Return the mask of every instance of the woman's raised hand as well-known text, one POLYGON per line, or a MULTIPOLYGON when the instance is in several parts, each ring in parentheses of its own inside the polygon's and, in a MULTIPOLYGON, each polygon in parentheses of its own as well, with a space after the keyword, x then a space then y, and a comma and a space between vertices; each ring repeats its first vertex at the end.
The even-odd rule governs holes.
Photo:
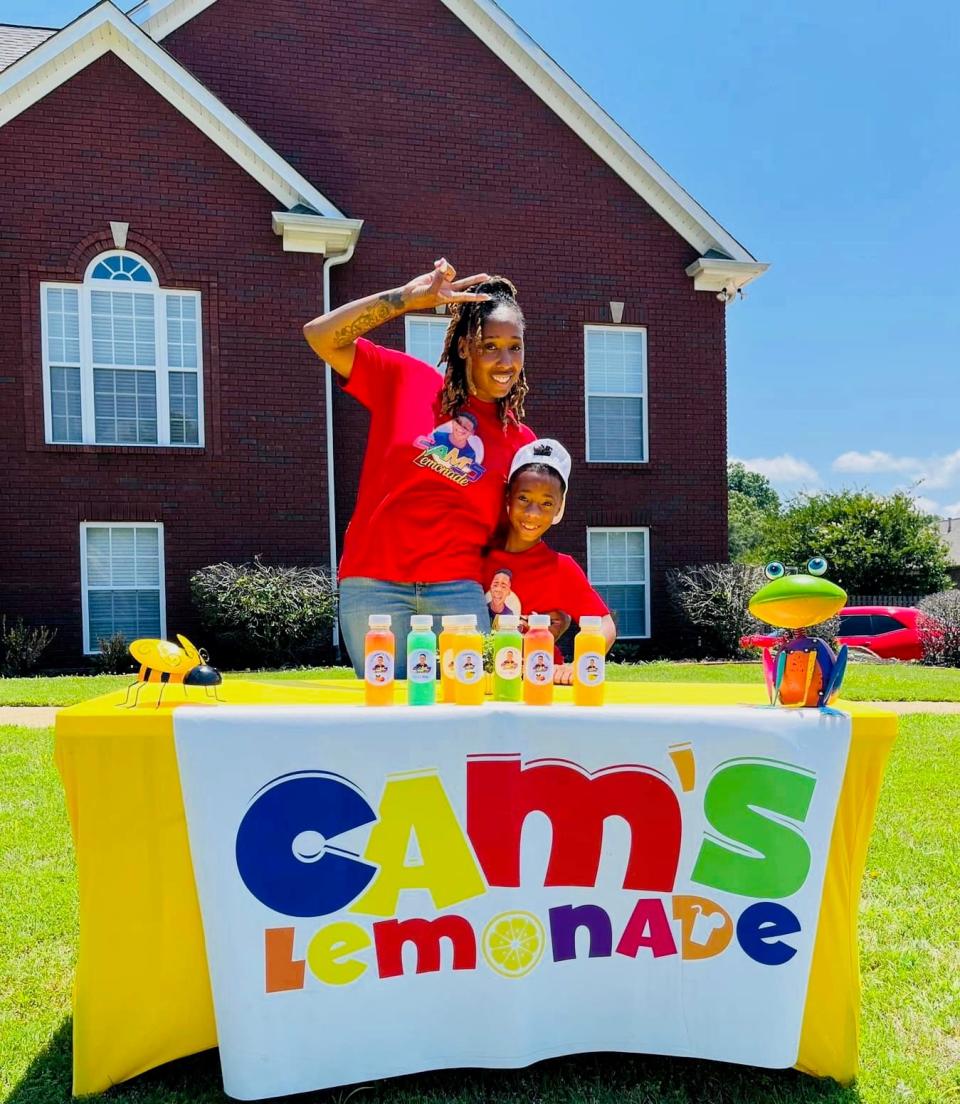
POLYGON ((411 280, 401 288, 405 309, 428 309, 441 305, 458 302, 484 301, 491 297, 487 294, 470 292, 464 289, 474 286, 490 278, 486 273, 476 274, 466 278, 456 279, 456 270, 444 257, 435 262, 433 270, 411 280))

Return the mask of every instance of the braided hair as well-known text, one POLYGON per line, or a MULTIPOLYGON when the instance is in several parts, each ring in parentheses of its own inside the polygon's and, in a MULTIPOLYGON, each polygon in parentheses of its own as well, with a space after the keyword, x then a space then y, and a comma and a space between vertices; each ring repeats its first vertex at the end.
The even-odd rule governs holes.
MULTIPOLYGON (((517 313, 522 327, 526 321, 517 301, 517 290, 511 281, 504 277, 495 276, 471 288, 471 292, 488 294, 491 298, 481 301, 457 302, 450 305, 450 318, 439 363, 447 365, 440 399, 441 413, 455 418, 470 397, 466 360, 460 355, 459 346, 461 338, 468 343, 481 341, 484 319, 500 306, 507 305, 517 313)), ((529 388, 522 368, 517 380, 506 397, 497 401, 498 412, 505 431, 509 422, 520 423, 524 416, 524 400, 529 388)))

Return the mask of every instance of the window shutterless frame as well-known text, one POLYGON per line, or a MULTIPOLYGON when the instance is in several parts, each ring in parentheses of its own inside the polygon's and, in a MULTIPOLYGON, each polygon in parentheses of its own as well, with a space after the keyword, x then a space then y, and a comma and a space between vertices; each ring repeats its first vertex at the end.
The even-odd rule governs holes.
POLYGON ((111 251, 99 255, 89 265, 83 283, 47 282, 40 283, 44 439, 47 444, 76 444, 145 449, 161 447, 196 449, 204 447, 203 353, 201 303, 200 291, 161 288, 152 269, 141 257, 122 251, 111 251), (155 364, 151 367, 127 365, 93 365, 92 294, 97 291, 152 295, 153 309, 155 364), (154 372, 156 394, 157 438, 156 442, 98 441, 96 436, 94 379, 95 366, 124 371, 154 372), (77 294, 79 302, 79 363, 67 365, 80 371, 81 439, 59 440, 55 438, 52 393, 52 365, 50 358, 50 319, 47 294, 51 289, 77 294), (170 372, 180 372, 196 375, 198 440, 194 442, 171 441, 170 421, 170 372), (196 368, 170 365, 167 330, 169 300, 178 298, 193 300, 196 320, 196 368), (91 275, 102 261, 114 257, 134 258, 151 275, 151 282, 124 282, 96 279, 91 275))
POLYGON ((607 324, 586 324, 584 328, 583 346, 584 368, 584 421, 587 463, 647 464, 650 458, 649 435, 649 422, 647 332, 646 327, 642 327, 607 324), (590 431, 590 404, 591 394, 598 398, 627 398, 640 399, 642 403, 642 419, 643 453, 642 457, 627 459, 613 459, 599 458, 592 455, 590 431), (627 333, 640 335, 641 344, 642 370, 642 391, 618 392, 590 392, 588 349, 589 333, 605 331, 621 334, 627 333))
MULTIPOLYGON (((104 528, 112 530, 125 529, 152 529, 158 532, 158 586, 159 600, 160 638, 166 638, 165 580, 164 528, 163 523, 98 521, 87 521, 80 523, 80 559, 83 651, 85 655, 99 655, 99 648, 91 645, 90 634, 89 593, 87 555, 87 533, 89 529, 104 528)), ((138 590, 147 589, 136 585, 132 587, 110 586, 111 591, 125 589, 138 590)))
POLYGON ((450 319, 447 315, 417 315, 404 315, 405 350, 409 355, 417 357, 434 367, 442 374, 445 370, 445 366, 438 366, 437 362, 442 352, 444 340, 450 319), (414 337, 417 330, 428 333, 428 351, 425 355, 418 350, 417 346, 422 343, 414 337))
POLYGON ((650 568, 650 536, 648 527, 588 527, 586 531, 587 535, 587 573, 589 581, 595 586, 642 586, 644 597, 644 617, 646 628, 646 634, 626 634, 618 624, 618 639, 651 639, 650 568), (594 578, 595 567, 591 549, 591 535, 602 533, 642 533, 643 543, 644 577, 635 579, 629 578, 613 580, 597 583, 594 578))

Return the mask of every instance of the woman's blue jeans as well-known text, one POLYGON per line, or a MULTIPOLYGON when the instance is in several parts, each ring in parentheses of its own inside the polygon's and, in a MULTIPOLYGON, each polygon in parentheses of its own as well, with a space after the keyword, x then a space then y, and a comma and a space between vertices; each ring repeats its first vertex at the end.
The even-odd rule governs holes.
POLYGON ((439 635, 441 627, 440 616, 447 615, 475 614, 480 633, 490 632, 490 618, 482 587, 476 581, 464 580, 439 583, 400 584, 362 577, 351 577, 341 581, 339 588, 339 615, 341 635, 348 651, 357 677, 364 678, 364 638, 368 629, 369 614, 390 614, 396 643, 395 676, 399 679, 406 679, 406 637, 410 630, 410 617, 414 614, 430 614, 434 616, 434 631, 439 635))

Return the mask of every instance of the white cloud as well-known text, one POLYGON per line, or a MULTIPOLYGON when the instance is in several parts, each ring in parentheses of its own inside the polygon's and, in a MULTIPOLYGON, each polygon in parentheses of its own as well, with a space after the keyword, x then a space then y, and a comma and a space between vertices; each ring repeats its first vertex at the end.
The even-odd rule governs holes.
POLYGON ((912 495, 913 500, 919 510, 925 513, 939 515, 941 512, 941 508, 938 502, 925 496, 919 495, 912 495))
POLYGON ((941 514, 943 517, 954 518, 960 517, 960 500, 954 503, 945 505, 942 510, 941 514))
POLYGON ((804 460, 798 459, 789 454, 784 454, 776 457, 766 458, 760 457, 740 460, 746 469, 763 475, 773 483, 799 485, 805 484, 816 485, 820 483, 820 478, 816 470, 804 460))
POLYGON ((905 474, 915 483, 923 485, 924 489, 935 489, 948 487, 960 478, 960 448, 952 453, 927 458, 899 457, 880 450, 865 452, 849 451, 842 454, 833 461, 832 468, 837 471, 862 474, 895 473, 905 474))

